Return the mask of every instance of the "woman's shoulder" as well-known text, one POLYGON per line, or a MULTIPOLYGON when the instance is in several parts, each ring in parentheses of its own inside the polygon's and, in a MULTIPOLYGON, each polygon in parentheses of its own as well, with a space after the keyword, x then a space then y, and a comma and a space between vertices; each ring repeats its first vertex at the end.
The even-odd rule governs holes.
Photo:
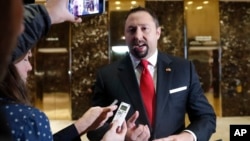
POLYGON ((10 104, 5 104, 2 108, 5 112, 5 114, 15 116, 20 116, 27 115, 29 118, 29 116, 33 117, 38 116, 45 116, 47 119, 47 117, 43 112, 36 108, 28 105, 15 103, 8 103, 10 104))
POLYGON ((47 117, 43 112, 38 109, 34 107, 22 104, 13 103, 4 104, 1 108, 5 114, 6 119, 9 125, 13 135, 15 138, 24 139, 31 139, 36 140, 42 138, 49 140, 52 140, 53 137, 51 131, 49 121, 47 117))

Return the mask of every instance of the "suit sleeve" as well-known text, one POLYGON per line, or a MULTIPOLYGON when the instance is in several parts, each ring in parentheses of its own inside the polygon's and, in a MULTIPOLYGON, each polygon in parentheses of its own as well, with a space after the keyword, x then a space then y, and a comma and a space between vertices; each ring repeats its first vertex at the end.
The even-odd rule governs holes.
POLYGON ((43 5, 35 4, 29 4, 24 7, 24 24, 25 28, 23 33, 19 36, 17 44, 17 48, 13 54, 12 58, 15 59, 21 57, 19 56, 25 53, 35 45, 40 38, 47 34, 51 25, 51 21, 48 13, 46 9, 43 5))
POLYGON ((196 72, 193 63, 191 63, 190 72, 190 81, 191 79, 190 86, 190 90, 189 94, 190 96, 188 102, 188 107, 187 109, 189 117, 191 123, 192 124, 188 125, 187 129, 193 131, 196 136, 198 140, 202 141, 209 140, 211 134, 215 132, 216 122, 216 116, 212 107, 205 96, 200 84, 197 73, 196 72))
POLYGON ((78 133, 74 125, 74 124, 71 125, 59 131, 53 135, 53 137, 54 141, 81 141, 80 135, 78 133))

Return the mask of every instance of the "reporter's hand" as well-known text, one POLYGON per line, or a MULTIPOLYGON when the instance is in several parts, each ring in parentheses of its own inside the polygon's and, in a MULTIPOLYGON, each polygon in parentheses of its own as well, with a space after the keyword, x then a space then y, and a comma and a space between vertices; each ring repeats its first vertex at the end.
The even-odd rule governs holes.
POLYGON ((49 14, 51 20, 51 24, 55 24, 64 22, 66 21, 78 23, 83 21, 82 20, 80 17, 76 17, 68 11, 68 7, 67 9, 68 4, 68 0, 50 0, 46 1, 46 2, 45 6, 49 14))
POLYGON ((125 136, 127 131, 127 127, 126 122, 123 122, 122 126, 121 127, 118 125, 118 121, 117 120, 115 121, 111 124, 111 128, 106 132, 102 139, 102 141, 123 141, 125 140, 125 136))
POLYGON ((150 137, 150 131, 147 125, 141 125, 143 124, 136 125, 135 123, 139 116, 139 112, 137 110, 130 118, 127 122, 127 126, 128 130, 126 136, 126 141, 147 141, 150 137))
POLYGON ((155 141, 193 141, 194 139, 192 135, 190 133, 186 132, 182 132, 182 133, 176 135, 172 135, 165 138, 163 138, 152 140, 155 141))
POLYGON ((74 123, 77 130, 79 134, 82 134, 88 131, 97 129, 98 128, 102 126, 107 120, 107 119, 113 115, 114 110, 116 110, 117 106, 118 105, 112 105, 114 106, 102 107, 97 106, 95 107, 91 107, 88 111, 84 113, 82 117, 80 118, 74 123))

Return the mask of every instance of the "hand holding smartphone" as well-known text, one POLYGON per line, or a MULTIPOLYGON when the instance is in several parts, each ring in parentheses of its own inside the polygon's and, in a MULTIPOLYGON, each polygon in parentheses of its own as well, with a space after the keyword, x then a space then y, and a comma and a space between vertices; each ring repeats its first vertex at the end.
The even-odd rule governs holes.
POLYGON ((76 16, 86 16, 96 14, 100 14, 104 13, 105 9, 105 0, 69 0, 68 9, 70 12, 71 13, 76 16))

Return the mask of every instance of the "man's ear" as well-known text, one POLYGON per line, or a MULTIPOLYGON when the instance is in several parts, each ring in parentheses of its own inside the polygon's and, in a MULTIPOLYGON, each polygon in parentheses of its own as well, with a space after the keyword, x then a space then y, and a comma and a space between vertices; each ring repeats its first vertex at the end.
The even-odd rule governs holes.
POLYGON ((157 37, 157 39, 159 39, 161 34, 161 27, 159 27, 161 26, 157 27, 156 31, 157 37))

